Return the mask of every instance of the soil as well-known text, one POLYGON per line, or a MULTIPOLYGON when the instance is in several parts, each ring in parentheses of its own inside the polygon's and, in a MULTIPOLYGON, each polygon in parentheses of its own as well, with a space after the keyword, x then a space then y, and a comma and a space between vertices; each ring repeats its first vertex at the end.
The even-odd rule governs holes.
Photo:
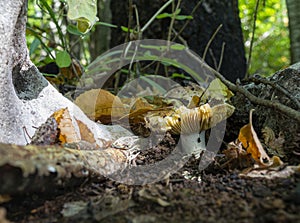
MULTIPOLYGON (((9 202, 0 204, 0 222, 5 222, 5 219, 14 222, 73 222, 118 222, 123 223, 178 222, 292 222, 300 222, 300 174, 295 174, 290 177, 272 179, 260 178, 244 178, 239 176, 240 170, 229 170, 224 167, 220 167, 221 158, 213 163, 203 171, 198 171, 198 160, 191 158, 181 169, 167 179, 153 184, 141 186, 130 186, 114 182, 102 177, 97 177, 87 180, 78 187, 57 189, 49 188, 49 194, 27 194, 23 196, 13 197, 9 202), (6 211, 6 218, 2 215, 6 211)), ((141 154, 136 158, 142 163, 150 163, 164 157, 169 153, 170 147, 175 145, 170 136, 167 140, 141 154)))

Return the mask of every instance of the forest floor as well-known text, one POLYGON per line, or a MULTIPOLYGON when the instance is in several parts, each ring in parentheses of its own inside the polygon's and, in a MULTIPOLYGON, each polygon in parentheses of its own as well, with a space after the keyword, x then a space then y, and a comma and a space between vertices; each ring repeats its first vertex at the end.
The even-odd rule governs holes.
MULTIPOLYGON (((215 162, 202 172, 198 171, 198 161, 192 158, 185 166, 176 173, 171 175, 169 181, 165 180, 153 184, 142 186, 130 186, 118 183, 102 178, 89 179, 78 187, 58 189, 46 188, 49 193, 39 194, 31 194, 15 197, 9 202, 0 205, 0 222, 3 223, 8 221, 29 223, 42 222, 116 222, 125 223, 192 222, 276 222, 293 223, 300 222, 300 174, 295 174, 289 177, 272 179, 260 178, 247 178, 239 176, 240 170, 229 171, 228 169, 218 167, 215 162), (4 209, 7 213, 5 218, 3 215, 4 209)), ((155 147, 155 160, 160 154, 163 158, 165 151, 170 150, 170 144, 166 143, 155 147)), ((154 159, 154 156, 148 156, 148 159, 154 159)))

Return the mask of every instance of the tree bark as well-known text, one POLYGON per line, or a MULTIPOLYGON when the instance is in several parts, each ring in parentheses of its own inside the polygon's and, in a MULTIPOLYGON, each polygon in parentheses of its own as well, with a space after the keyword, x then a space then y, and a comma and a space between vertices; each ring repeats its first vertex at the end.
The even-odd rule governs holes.
POLYGON ((28 143, 31 139, 24 133, 26 132, 32 137, 37 127, 44 123, 51 114, 59 109, 68 107, 68 108, 75 124, 76 122, 75 118, 81 121, 87 125, 93 133, 99 146, 104 145, 101 139, 114 140, 120 136, 121 131, 124 136, 128 135, 128 131, 126 131, 120 127, 119 133, 115 134, 105 126, 99 125, 88 119, 80 109, 62 95, 50 84, 42 76, 34 65, 30 60, 27 48, 25 34, 26 28, 27 0, 18 0, 8 1, 0 0, 0 8, 2 12, 0 16, 0 43, 1 41, 0 53, 0 142, 23 145, 28 143))
POLYGON ((300 12, 299 14, 300 6, 300 1, 298 0, 286 0, 287 8, 288 10, 289 24, 290 40, 291 44, 290 48, 291 56, 291 62, 292 64, 300 61, 300 12))
MULTIPOLYGON (((96 30, 91 33, 90 43, 89 47, 91 56, 91 60, 93 60, 100 55, 106 51, 109 50, 109 46, 111 35, 111 28, 103 26, 96 26, 95 29, 96 30)), ((98 16, 100 21, 103 22, 107 23, 111 23, 111 16, 112 18, 110 7, 110 0, 98 0, 97 6, 98 8, 98 16)))
MULTIPOLYGON (((219 72, 229 80, 234 82, 238 78, 242 79, 245 75, 246 69, 246 63, 241 24, 239 16, 238 4, 238 0, 204 0, 195 12, 193 18, 180 35, 186 40, 189 48, 202 57, 206 47, 209 41, 220 24, 224 25, 216 35, 208 49, 205 61, 216 70, 220 62, 223 42, 225 45, 222 64, 219 72)), ((170 19, 157 19, 147 28, 143 34, 143 39, 149 38, 156 39, 167 39, 170 23, 170 19)), ((154 14, 166 1, 161 1, 155 0, 151 2, 144 0, 134 2, 137 6, 139 14, 139 21, 142 26, 147 23, 154 14)), ((121 26, 127 26, 129 10, 127 1, 119 0, 111 1, 112 17, 112 23, 121 26)), ((180 14, 185 15, 190 15, 197 4, 200 0, 191 0, 189 1, 182 1, 180 8, 182 9, 180 14)), ((118 29, 112 30, 111 47, 124 43, 126 34, 118 29)), ((182 28, 185 21, 176 21, 174 27, 177 32, 182 28)), ((134 28, 136 23, 133 12, 133 21, 130 28, 134 28)), ((172 13, 171 7, 168 7, 164 12, 172 13)), ((178 38, 174 41, 181 43, 178 38)))
POLYGON ((0 95, 1 100, 0 101, 0 141, 5 142, 12 143, 16 137, 13 136, 16 134, 19 138, 22 134, 22 127, 24 124, 24 120, 20 118, 20 119, 13 117, 21 117, 21 108, 18 97, 15 93, 13 84, 12 75, 13 71, 16 72, 15 68, 19 67, 19 70, 25 70, 29 68, 31 64, 26 51, 25 32, 26 22, 25 18, 26 12, 26 1, 8 1, 0 0, 0 7, 2 12, 0 16, 0 39, 1 43, 0 52, 0 95))

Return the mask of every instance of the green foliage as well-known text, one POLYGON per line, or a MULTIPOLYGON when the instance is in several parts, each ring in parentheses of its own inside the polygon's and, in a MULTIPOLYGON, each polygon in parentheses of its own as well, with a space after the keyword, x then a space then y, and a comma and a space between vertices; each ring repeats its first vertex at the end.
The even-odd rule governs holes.
MULTIPOLYGON (((250 70, 250 74, 258 73, 264 76, 267 76, 284 67, 288 66, 290 62, 289 45, 288 21, 286 5, 284 0, 266 0, 264 6, 262 0, 258 10, 254 42, 250 70)), ((245 45, 247 56, 249 53, 250 42, 252 37, 253 19, 254 17, 256 0, 239 0, 239 6, 245 45)))
POLYGON ((65 67, 69 67, 71 64, 71 58, 68 52, 64 51, 59 51, 57 52, 56 53, 56 62, 57 66, 61 68, 65 67))
POLYGON ((75 43, 79 44, 83 43, 88 32, 97 21, 96 13, 97 14, 96 0, 84 0, 80 1, 68 0, 37 0, 35 1, 28 1, 28 8, 27 37, 27 43, 32 61, 37 65, 43 65, 54 61, 58 62, 58 67, 64 67, 71 64, 71 59, 73 43, 71 41, 71 35, 76 36, 77 40, 75 43))
POLYGON ((180 20, 193 19, 193 16, 189 15, 180 15, 181 9, 176 10, 174 13, 163 13, 156 16, 157 19, 170 18, 172 18, 174 15, 175 13, 175 18, 176 20, 180 20))
POLYGON ((69 9, 68 12, 68 18, 71 20, 75 20, 77 23, 77 28, 79 32, 83 33, 87 33, 92 27, 98 19, 96 15, 97 15, 97 1, 95 0, 67 0, 69 9))

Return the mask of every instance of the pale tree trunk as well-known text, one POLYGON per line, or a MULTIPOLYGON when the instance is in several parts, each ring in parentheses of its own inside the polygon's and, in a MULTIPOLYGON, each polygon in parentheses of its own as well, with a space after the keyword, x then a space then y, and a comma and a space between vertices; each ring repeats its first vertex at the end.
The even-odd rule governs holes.
POLYGON ((300 11, 299 13, 300 7, 300 1, 298 0, 286 0, 287 7, 288 11, 289 23, 289 28, 291 45, 290 49, 291 53, 291 62, 294 63, 299 62, 300 60, 300 11))
POLYGON ((0 17, 0 40, 1 44, 0 51, 0 86, 1 84, 0 93, 0 141, 7 142, 12 142, 14 138, 13 134, 17 134, 19 138, 22 134, 22 130, 19 126, 24 126, 24 120, 15 117, 19 117, 22 115, 18 98, 14 91, 12 80, 12 73, 14 68, 18 67, 25 70, 31 65, 27 56, 25 38, 21 35, 24 35, 25 31, 25 1, 15 0, 9 1, 1 0, 0 3, 1 12, 0 17))
POLYGON ((34 127, 39 127, 55 111, 59 109, 68 107, 74 123, 76 123, 75 118, 86 124, 94 134, 96 141, 99 146, 104 145, 101 139, 114 140, 116 136, 112 134, 110 130, 102 125, 97 125, 86 117, 81 110, 70 101, 64 97, 51 85, 44 79, 30 60, 27 48, 25 35, 26 27, 27 0, 0 0, 0 8, 1 12, 0 17, 0 113, 0 142, 17 144, 22 145, 26 144, 31 139, 26 136, 24 127, 31 137, 37 129, 34 127))

